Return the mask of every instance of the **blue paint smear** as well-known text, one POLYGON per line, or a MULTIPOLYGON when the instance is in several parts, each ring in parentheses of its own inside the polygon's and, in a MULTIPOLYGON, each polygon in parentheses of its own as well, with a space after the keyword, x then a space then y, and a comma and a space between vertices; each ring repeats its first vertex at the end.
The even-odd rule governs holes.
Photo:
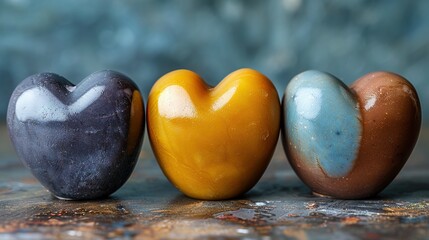
POLYGON ((319 165, 326 174, 331 177, 345 177, 352 169, 358 153, 362 130, 360 121, 361 117, 358 105, 352 94, 342 82, 330 74, 313 70, 302 73, 294 77, 288 85, 285 92, 284 107, 284 118, 286 122, 286 135, 289 148, 293 148, 313 165, 319 165))

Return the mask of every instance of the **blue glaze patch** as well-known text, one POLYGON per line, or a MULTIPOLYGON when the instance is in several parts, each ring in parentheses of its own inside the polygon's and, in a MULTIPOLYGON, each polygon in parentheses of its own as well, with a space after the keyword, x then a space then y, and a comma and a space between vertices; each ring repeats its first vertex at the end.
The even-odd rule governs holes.
POLYGON ((320 166, 325 173, 331 177, 344 177, 351 171, 358 153, 362 130, 360 121, 361 117, 358 104, 349 90, 340 80, 329 74, 322 72, 311 70, 302 73, 294 77, 289 84, 285 92, 285 98, 283 103, 285 124, 285 129, 288 148, 292 148, 311 164, 320 166))

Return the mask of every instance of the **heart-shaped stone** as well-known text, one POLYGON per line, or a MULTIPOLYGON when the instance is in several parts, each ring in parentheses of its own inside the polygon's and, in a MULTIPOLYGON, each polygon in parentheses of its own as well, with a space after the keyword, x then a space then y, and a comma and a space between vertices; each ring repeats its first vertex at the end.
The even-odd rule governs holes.
POLYGON ((148 131, 152 148, 160 166, 167 178, 181 191, 188 196, 200 199, 215 200, 233 198, 250 190, 259 180, 270 161, 278 139, 280 123, 280 104, 277 92, 271 81, 259 72, 249 69, 242 69, 229 74, 216 88, 209 88, 197 74, 187 70, 179 70, 168 73, 157 81, 149 94, 147 112, 148 131))
POLYGON ((62 77, 51 73, 44 73, 31 76, 26 79, 15 89, 10 100, 7 115, 7 122, 10 136, 18 156, 30 169, 35 177, 55 196, 62 199, 93 199, 105 197, 114 192, 124 184, 134 169, 141 147, 144 129, 144 107, 142 98, 138 88, 131 79, 119 73, 107 70, 94 73, 83 80, 79 85, 75 86, 62 77))
POLYGON ((397 175, 409 157, 418 137, 421 123, 421 112, 419 98, 413 86, 404 78, 396 74, 385 72, 370 73, 357 80, 350 88, 332 75, 317 71, 306 71, 294 77, 287 86, 283 100, 283 113, 282 132, 283 144, 289 161, 298 176, 311 188, 314 193, 344 199, 356 199, 374 196, 386 187, 397 175))

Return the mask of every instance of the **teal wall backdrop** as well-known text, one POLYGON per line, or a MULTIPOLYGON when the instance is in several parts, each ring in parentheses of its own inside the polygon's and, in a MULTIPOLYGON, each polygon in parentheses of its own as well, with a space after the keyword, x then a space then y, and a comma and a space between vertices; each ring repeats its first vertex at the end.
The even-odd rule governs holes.
MULTIPOLYGON (((210 83, 215 84, 234 69, 245 67, 256 68, 274 81, 280 94, 293 76, 307 69, 316 69, 329 72, 349 83, 369 71, 384 70, 396 72, 406 77, 416 86, 421 98, 424 113, 429 111, 429 17, 429 1, 423 0, 404 1, 340 0, 268 0, 264 1, 234 0, 205 1, 199 0, 169 1, 160 0, 140 1, 134 0, 115 1, 93 0, 56 1, 40 0, 0 0, 0 115, 4 121, 9 97, 15 86, 27 76, 40 72, 55 72, 76 83, 92 72, 103 69, 112 69, 125 73, 137 82, 146 97, 154 81, 167 72, 181 67, 196 71, 210 83)), ((424 122, 429 122, 429 114, 424 114, 424 122)))

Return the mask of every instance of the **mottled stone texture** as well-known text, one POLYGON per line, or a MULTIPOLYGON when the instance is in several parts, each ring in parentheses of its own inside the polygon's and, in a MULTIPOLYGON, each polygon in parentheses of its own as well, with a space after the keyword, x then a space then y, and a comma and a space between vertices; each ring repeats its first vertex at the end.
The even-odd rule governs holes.
POLYGON ((169 71, 180 68, 187 68, 196 72, 213 85, 230 72, 243 67, 250 67, 260 71, 274 81, 281 94, 289 79, 306 69, 316 69, 332 73, 349 84, 354 80, 366 73, 381 70, 396 72, 410 80, 417 87, 423 103, 429 102, 429 88, 426 77, 429 60, 429 1, 423 0, 408 1, 334 0, 319 1, 307 0, 271 0, 263 1, 253 0, 205 1, 195 0, 179 1, 139 0, 115 1, 93 0, 55 1, 6 0, 0 2, 0 82, 0 113, 4 116, 8 99, 15 85, 28 76, 38 72, 58 72, 70 79, 80 79, 92 72, 102 69, 114 69, 125 73, 135 80, 146 95, 155 80, 169 71))
POLYGON ((144 128, 144 117, 143 102, 137 87, 129 78, 116 72, 108 71, 101 71, 91 75, 75 86, 62 77, 55 74, 44 73, 31 76, 24 80, 16 89, 11 98, 8 110, 7 119, 10 136, 19 157, 41 183, 57 197, 68 199, 92 199, 106 197, 123 185, 130 175, 136 163, 140 150, 144 128))
POLYGON ((421 125, 421 109, 419 99, 414 87, 404 78, 393 73, 383 72, 368 73, 354 82, 350 89, 334 76, 318 71, 306 71, 293 78, 286 89, 283 101, 283 113, 282 132, 283 144, 288 160, 298 176, 317 194, 343 199, 357 199, 373 197, 385 188, 397 175, 408 159, 418 138, 421 125))

